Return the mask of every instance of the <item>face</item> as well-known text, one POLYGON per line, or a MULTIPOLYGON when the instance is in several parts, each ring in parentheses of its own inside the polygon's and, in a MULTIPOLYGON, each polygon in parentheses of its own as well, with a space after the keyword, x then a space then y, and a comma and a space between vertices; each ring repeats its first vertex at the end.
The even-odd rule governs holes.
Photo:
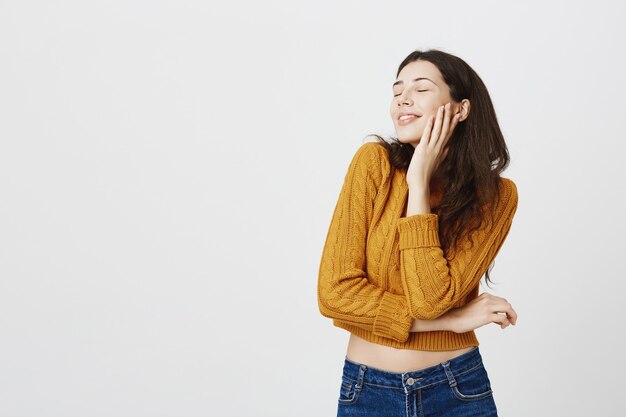
POLYGON ((419 142, 429 117, 437 115, 437 111, 440 106, 451 102, 451 115, 461 112, 460 122, 466 118, 469 108, 469 100, 464 100, 460 103, 453 100, 450 96, 449 88, 445 83, 438 68, 430 62, 417 60, 408 64, 402 69, 393 85, 393 97, 390 108, 390 114, 395 128, 398 141, 411 144, 415 147, 419 142), (404 113, 409 113, 417 116, 404 121, 398 118, 404 113))

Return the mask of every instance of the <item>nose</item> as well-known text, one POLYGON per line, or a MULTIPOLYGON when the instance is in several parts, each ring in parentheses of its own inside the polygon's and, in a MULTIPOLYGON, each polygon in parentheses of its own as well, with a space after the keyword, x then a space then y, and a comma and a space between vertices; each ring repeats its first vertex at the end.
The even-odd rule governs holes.
POLYGON ((402 95, 399 96, 398 103, 398 107, 402 106, 404 104, 410 104, 408 96, 404 96, 403 92, 402 95))

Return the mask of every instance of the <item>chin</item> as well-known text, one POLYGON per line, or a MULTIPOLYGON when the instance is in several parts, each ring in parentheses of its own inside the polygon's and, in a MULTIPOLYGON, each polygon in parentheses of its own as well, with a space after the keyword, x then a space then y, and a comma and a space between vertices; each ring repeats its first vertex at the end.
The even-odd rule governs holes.
POLYGON ((404 143, 418 143, 420 139, 421 136, 414 136, 398 135, 397 138, 399 142, 404 143))

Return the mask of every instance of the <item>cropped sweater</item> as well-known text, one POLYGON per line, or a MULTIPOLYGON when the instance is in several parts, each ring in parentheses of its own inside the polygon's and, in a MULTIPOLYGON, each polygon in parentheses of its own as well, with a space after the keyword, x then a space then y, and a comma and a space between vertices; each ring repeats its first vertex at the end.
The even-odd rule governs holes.
MULTIPOLYGON (((438 215, 433 213, 419 214, 403 217, 408 201, 408 187, 405 170, 392 167, 383 144, 368 141, 360 146, 350 162, 328 230, 319 267, 318 284, 318 307, 323 316, 333 319, 333 324, 371 342, 400 349, 436 351, 453 350, 480 345, 474 331, 459 333, 444 330, 419 332, 410 332, 414 319, 435 319, 452 308, 461 307, 478 296, 479 281, 496 256, 509 232, 517 206, 518 197, 515 183, 507 178, 500 177, 501 198, 495 206, 495 221, 487 227, 482 227, 472 234, 473 246, 466 235, 460 239, 456 254, 451 260, 442 248, 439 239, 438 215)), ((442 196, 440 192, 430 195, 431 207, 437 207, 442 196)))

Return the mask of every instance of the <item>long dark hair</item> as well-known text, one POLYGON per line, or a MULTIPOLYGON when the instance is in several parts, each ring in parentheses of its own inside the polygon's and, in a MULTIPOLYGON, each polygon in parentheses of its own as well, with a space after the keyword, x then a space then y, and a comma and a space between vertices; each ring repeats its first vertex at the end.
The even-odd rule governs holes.
MULTIPOLYGON (((449 86, 451 98, 458 102, 467 98, 471 105, 468 117, 457 124, 448 142, 449 152, 433 174, 433 178, 441 178, 443 193, 441 203, 433 212, 438 214, 441 246, 444 251, 453 256, 461 236, 469 236, 470 243, 473 244, 472 233, 487 224, 493 224, 494 214, 493 205, 500 199, 500 174, 509 165, 510 157, 496 115, 490 96, 482 80, 472 68, 461 58, 439 50, 432 49, 424 51, 416 50, 408 55, 399 66, 396 77, 407 64, 418 60, 429 61, 438 68, 445 82, 449 86)), ((397 169, 407 170, 415 148, 409 143, 401 143, 394 136, 387 141, 379 135, 373 134, 388 151, 390 164, 397 169)), ((486 272, 486 281, 490 283, 489 268, 486 272)))

